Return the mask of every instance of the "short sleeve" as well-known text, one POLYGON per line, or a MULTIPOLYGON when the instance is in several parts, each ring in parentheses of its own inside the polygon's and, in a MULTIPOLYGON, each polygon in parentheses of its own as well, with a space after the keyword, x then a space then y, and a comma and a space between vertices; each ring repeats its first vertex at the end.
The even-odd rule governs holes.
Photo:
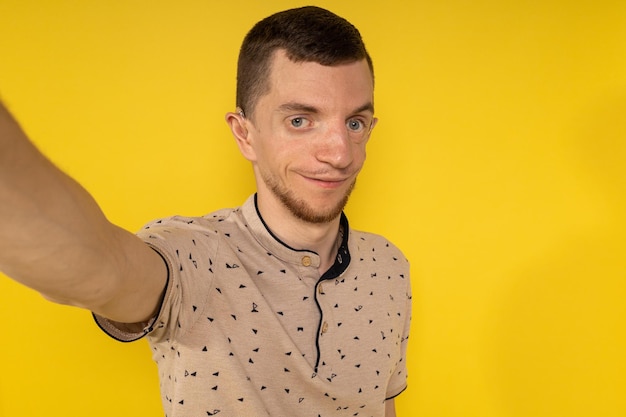
POLYGON ((155 342, 179 337, 190 329, 201 314, 206 305, 209 290, 212 284, 212 260, 217 250, 218 242, 216 233, 207 228, 199 218, 172 217, 168 219, 153 221, 136 234, 158 253, 166 263, 168 272, 168 280, 157 315, 147 323, 129 325, 112 321, 100 316, 94 315, 96 321, 100 328, 113 338, 125 342, 137 340, 147 335, 155 342))

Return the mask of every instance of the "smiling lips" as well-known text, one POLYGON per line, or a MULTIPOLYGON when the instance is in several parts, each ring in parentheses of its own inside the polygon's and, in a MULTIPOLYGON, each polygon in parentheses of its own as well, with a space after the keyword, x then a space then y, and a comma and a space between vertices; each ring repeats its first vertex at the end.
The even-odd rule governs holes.
POLYGON ((319 178, 302 175, 306 180, 311 182, 323 188, 331 189, 338 188, 352 177, 328 178, 319 178))

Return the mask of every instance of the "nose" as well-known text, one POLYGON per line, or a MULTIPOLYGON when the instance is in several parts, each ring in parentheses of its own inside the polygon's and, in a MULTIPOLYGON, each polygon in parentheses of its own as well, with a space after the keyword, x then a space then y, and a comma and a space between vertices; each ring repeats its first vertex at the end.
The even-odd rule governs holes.
POLYGON ((349 134, 344 123, 337 123, 324 132, 323 136, 319 141, 316 148, 316 156, 317 160, 328 164, 337 169, 343 169, 348 167, 353 163, 354 157, 354 148, 355 144, 351 141, 349 134))

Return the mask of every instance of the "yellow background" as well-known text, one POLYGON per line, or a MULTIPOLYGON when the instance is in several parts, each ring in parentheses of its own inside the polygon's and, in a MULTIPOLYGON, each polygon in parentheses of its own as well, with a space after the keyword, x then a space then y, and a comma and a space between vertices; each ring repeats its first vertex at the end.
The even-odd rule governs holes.
MULTIPOLYGON (((352 20, 361 30, 375 62, 378 125, 369 147, 368 162, 347 211, 353 227, 381 233, 402 247, 412 263, 415 308, 411 339, 409 389, 397 399, 399 416, 458 417, 626 416, 626 2, 619 0, 530 1, 390 0, 375 2, 329 0, 316 2, 352 20)), ((241 203, 253 190, 251 168, 238 154, 222 116, 234 107, 235 66, 239 43, 252 24, 274 11, 304 4, 298 1, 133 0, 99 1, 0 0, 0 93, 41 149, 92 193, 112 220, 133 231, 150 219, 176 213, 194 215, 241 203)), ((157 377, 146 343, 120 344, 103 335, 92 322, 89 313, 45 302, 39 295, 4 278, 0 282, 0 416, 161 416, 157 377)))

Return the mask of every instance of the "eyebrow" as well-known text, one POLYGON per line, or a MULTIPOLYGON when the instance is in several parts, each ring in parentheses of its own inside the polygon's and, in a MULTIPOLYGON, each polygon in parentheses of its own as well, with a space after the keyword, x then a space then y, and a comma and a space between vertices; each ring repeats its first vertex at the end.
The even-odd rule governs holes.
POLYGON ((373 115, 374 111, 374 106, 372 102, 369 102, 361 106, 354 111, 354 113, 360 113, 366 111, 368 111, 372 113, 373 115))
POLYGON ((313 114, 319 113, 319 110, 313 106, 295 102, 289 102, 283 104, 279 106, 277 110, 284 113, 294 112, 315 113, 313 114))
MULTIPOLYGON (((285 113, 294 112, 302 112, 307 113, 316 114, 320 113, 319 109, 313 106, 301 103, 295 102, 289 102, 281 105, 277 108, 277 111, 285 113)), ((367 111, 374 113, 374 107, 372 102, 368 102, 351 112, 355 114, 367 111)))

